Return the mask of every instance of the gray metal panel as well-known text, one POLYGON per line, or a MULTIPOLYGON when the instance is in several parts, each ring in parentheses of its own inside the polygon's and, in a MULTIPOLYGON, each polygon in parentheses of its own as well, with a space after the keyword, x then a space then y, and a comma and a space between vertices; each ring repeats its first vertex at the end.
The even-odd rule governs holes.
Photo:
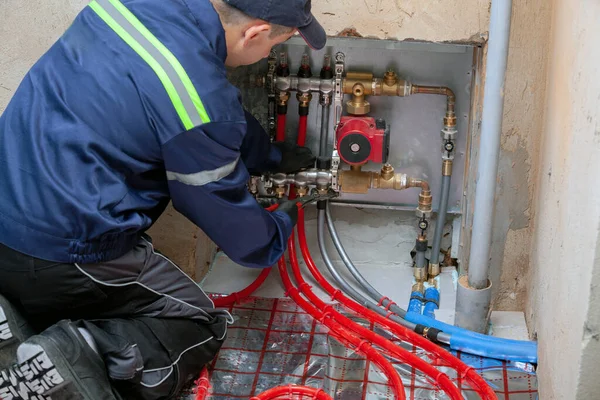
MULTIPOLYGON (((315 75, 319 73, 324 55, 340 51, 346 54, 346 71, 370 71, 381 77, 390 66, 403 77, 415 84, 448 86, 457 94, 456 108, 459 132, 449 208, 451 213, 460 213, 463 191, 465 158, 471 97, 471 88, 473 68, 473 50, 472 46, 446 44, 403 42, 361 39, 329 38, 328 47, 320 51, 312 51, 296 37, 283 46, 288 52, 292 73, 297 72, 303 52, 310 52, 313 71, 315 75)), ((418 178, 427 179, 433 188, 434 211, 437 207, 441 185, 441 139, 440 132, 445 111, 445 96, 413 95, 405 98, 389 97, 367 97, 371 105, 371 115, 377 118, 384 118, 391 126, 391 143, 390 162, 397 170, 418 178)), ((372 191, 366 195, 345 195, 340 199, 354 203, 375 203, 410 209, 416 206, 418 188, 404 191, 372 191)), ((316 154, 319 148, 319 129, 321 114, 316 94, 310 107, 307 144, 316 154)), ((262 115, 266 110, 266 96, 257 89, 245 89, 244 102, 255 115, 262 115)), ((293 95, 289 105, 287 139, 294 142, 298 125, 297 100, 293 95)), ((240 85, 245 86, 242 78, 249 72, 234 71, 240 85)), ((255 66, 249 67, 253 73, 266 69, 266 64, 262 62, 260 67, 255 66)), ((377 170, 381 166, 373 164, 368 169, 377 170)))

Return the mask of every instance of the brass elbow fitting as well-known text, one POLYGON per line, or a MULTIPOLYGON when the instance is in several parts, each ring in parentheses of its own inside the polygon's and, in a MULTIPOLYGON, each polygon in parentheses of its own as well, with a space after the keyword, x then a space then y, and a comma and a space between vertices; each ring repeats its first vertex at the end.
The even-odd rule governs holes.
POLYGON ((428 182, 420 179, 409 178, 408 183, 408 187, 420 187, 421 191, 419 195, 419 199, 418 203, 417 214, 420 217, 429 218, 432 213, 432 196, 430 186, 428 182))

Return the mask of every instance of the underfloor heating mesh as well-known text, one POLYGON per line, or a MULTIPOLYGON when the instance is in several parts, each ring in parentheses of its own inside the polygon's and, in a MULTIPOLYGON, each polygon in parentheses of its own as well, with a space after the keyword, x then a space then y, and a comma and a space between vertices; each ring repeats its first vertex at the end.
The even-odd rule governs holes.
MULTIPOLYGON (((304 385, 324 389, 336 400, 381 400, 394 398, 385 378, 379 369, 359 355, 341 345, 329 335, 327 329, 317 322, 288 299, 251 298, 231 308, 236 323, 229 328, 228 337, 220 353, 210 367, 211 377, 211 393, 210 400, 247 399, 272 387, 290 384, 304 385)), ((537 400, 537 379, 532 365, 523 363, 511 363, 478 357, 462 353, 454 354, 477 370, 493 388, 501 400, 537 400)), ((395 363, 404 384, 407 400, 444 399, 449 398, 418 371, 405 364, 395 363)), ((397 343, 439 368, 450 376, 462 391, 465 399, 479 399, 478 395, 451 369, 446 367, 442 360, 433 359, 424 352, 405 343, 397 343)), ((193 400, 191 389, 182 395, 181 400, 193 400)), ((378 331, 387 336, 386 332, 378 331)))

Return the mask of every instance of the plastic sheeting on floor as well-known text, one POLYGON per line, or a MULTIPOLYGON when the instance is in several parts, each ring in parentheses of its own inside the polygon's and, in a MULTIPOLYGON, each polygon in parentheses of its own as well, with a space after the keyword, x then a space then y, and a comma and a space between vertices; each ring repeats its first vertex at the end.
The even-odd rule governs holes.
MULTIPOLYGON (((230 328, 227 340, 217 358, 211 366, 211 400, 247 399, 272 387, 288 384, 305 385, 324 389, 336 400, 381 400, 394 398, 385 377, 379 370, 361 356, 341 345, 327 333, 327 329, 301 310, 289 299, 252 298, 230 309, 237 321, 230 328)), ((520 363, 508 363, 460 353, 459 357, 467 364, 477 369, 496 392, 501 400, 537 400, 537 379, 532 365, 520 363)), ((404 383, 407 399, 415 400, 430 399, 448 399, 446 395, 418 371, 405 364, 395 363, 404 383)), ((442 361, 430 358, 426 353, 405 343, 397 343, 418 355, 450 376, 458 385, 466 399, 479 399, 478 395, 451 369, 446 367, 442 361)), ((189 391, 182 399, 194 399, 189 391)))

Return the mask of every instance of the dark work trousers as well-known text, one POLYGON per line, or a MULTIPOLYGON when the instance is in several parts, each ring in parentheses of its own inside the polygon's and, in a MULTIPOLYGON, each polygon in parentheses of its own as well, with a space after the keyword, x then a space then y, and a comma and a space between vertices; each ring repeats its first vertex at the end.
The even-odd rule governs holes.
POLYGON ((12 250, 0 244, 0 292, 22 311, 38 332, 63 319, 70 319, 90 332, 96 343, 98 352, 103 358, 113 385, 125 399, 166 399, 174 397, 188 383, 199 374, 202 368, 215 357, 223 342, 231 316, 225 311, 215 310, 213 304, 200 287, 167 258, 155 252, 149 239, 143 238, 133 250, 116 260, 95 264, 67 264, 50 262, 34 258, 12 250))

